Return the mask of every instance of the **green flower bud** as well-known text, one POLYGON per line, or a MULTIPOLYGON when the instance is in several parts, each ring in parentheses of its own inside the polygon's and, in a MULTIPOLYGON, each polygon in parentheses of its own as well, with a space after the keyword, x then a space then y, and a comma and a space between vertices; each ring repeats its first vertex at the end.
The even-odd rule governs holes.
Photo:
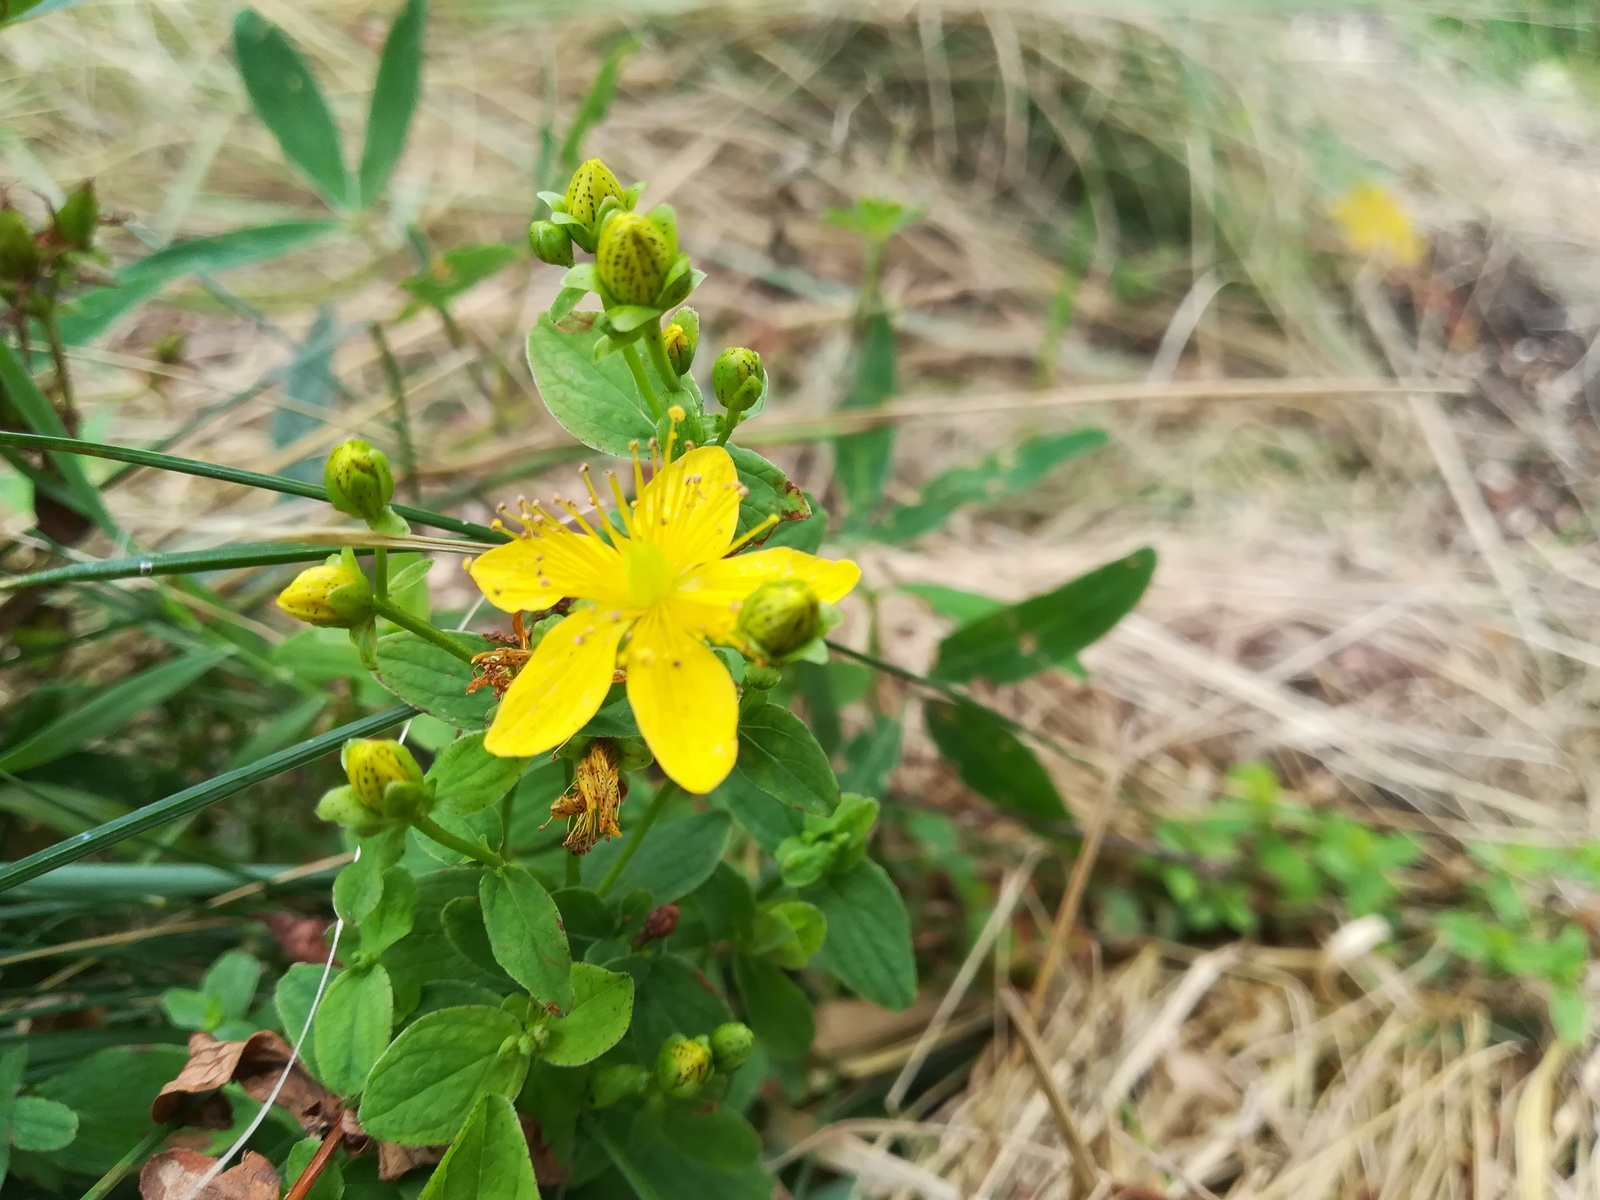
POLYGON ((769 660, 782 658, 800 649, 815 638, 821 629, 821 604, 807 584, 797 579, 769 581, 757 588, 742 604, 736 628, 760 657, 769 660))
POLYGON ((851 846, 864 843, 875 825, 879 810, 878 800, 853 793, 844 793, 838 806, 830 819, 833 832, 851 846))
POLYGON ((743 682, 745 688, 765 691, 776 687, 783 677, 779 668, 750 663, 746 663, 743 682))
POLYGON ((676 373, 681 377, 689 372, 697 350, 699 334, 699 320, 696 311, 687 307, 679 310, 663 331, 663 340, 667 358, 676 373))
POLYGON ((373 620, 372 594, 365 575, 335 557, 332 561, 305 570, 276 598, 278 607, 293 618, 314 626, 353 629, 373 620))
POLYGON ((55 232, 60 241, 68 248, 85 251, 91 248, 97 229, 99 217, 99 205, 92 180, 85 182, 69 196, 55 216, 55 232))
POLYGON ((331 449, 325 465, 324 479, 329 501, 339 511, 371 523, 382 523, 388 515, 388 505, 394 494, 395 486, 387 456, 361 439, 350 439, 331 449))
POLYGON ((595 1107, 606 1107, 628 1097, 641 1094, 649 1084, 650 1074, 645 1068, 631 1064, 617 1064, 603 1067, 596 1071, 590 1082, 590 1100, 595 1107))
POLYGON ((565 212, 586 226, 593 226, 602 203, 608 196, 616 198, 620 204, 624 199, 624 192, 617 178, 599 158, 591 158, 580 164, 569 181, 564 200, 565 212))
POLYGON ((392 828, 395 823, 365 805, 352 786, 342 786, 330 790, 323 795, 316 808, 316 814, 320 819, 341 825, 359 837, 370 837, 392 828))
POLYGON ((528 231, 529 242, 535 256, 547 264, 568 267, 574 266, 574 259, 571 236, 564 227, 550 221, 540 220, 531 223, 528 231))
POLYGON ((611 216, 602 226, 596 253, 596 270, 600 283, 611 300, 618 304, 648 306, 655 304, 676 257, 659 227, 646 218, 627 212, 620 212, 611 216))
POLYGON ((656 1059, 654 1077, 658 1089, 666 1096, 676 1099, 689 1099, 699 1092, 713 1072, 713 1058, 708 1039, 704 1036, 691 1040, 675 1033, 664 1043, 656 1059))
POLYGON ((831 871, 838 850, 832 842, 813 833, 807 832, 800 835, 784 839, 777 847, 775 853, 784 882, 791 887, 804 887, 816 882, 831 871))
POLYGON ((0 209, 0 282, 27 282, 35 277, 39 265, 39 252, 32 233, 19 210, 7 206, 0 209))
POLYGON ((720 404, 730 413, 744 411, 754 406, 764 395, 767 385, 767 376, 759 354, 752 349, 739 347, 724 350, 718 357, 713 367, 713 389, 720 404))
POLYGON ((423 772, 408 749, 398 741, 387 739, 352 739, 344 744, 341 753, 341 764, 345 770, 352 789, 363 804, 373 811, 385 812, 388 807, 387 794, 395 784, 408 788, 420 788, 424 781, 423 772))
POLYGON ((716 1071, 726 1073, 737 1070, 749 1057, 754 1047, 754 1033, 747 1025, 736 1021, 719 1025, 710 1036, 710 1047, 716 1071))

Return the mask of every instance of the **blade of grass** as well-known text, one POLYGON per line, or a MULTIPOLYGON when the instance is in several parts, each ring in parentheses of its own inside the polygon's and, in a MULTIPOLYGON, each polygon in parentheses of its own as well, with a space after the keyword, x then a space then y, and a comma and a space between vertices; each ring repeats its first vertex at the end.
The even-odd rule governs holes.
MULTIPOLYGON (((127 558, 90 561, 37 571, 0 580, 0 591, 15 590, 32 587, 233 569, 303 562, 320 561, 331 553, 328 546, 301 546, 270 543, 250 543, 214 550, 160 553, 127 558)), ((357 549, 358 554, 372 551, 357 549)))
POLYGON ((369 209, 384 192, 406 143, 420 90, 423 61, 423 45, 427 11, 425 0, 408 0, 390 28, 376 74, 359 173, 359 205, 369 209))
MULTIPOLYGON (((18 413, 36 433, 60 440, 67 440, 67 430, 55 408, 41 390, 15 351, 6 343, 0 341, 0 387, 18 413)), ((59 453, 51 453, 50 457, 58 469, 71 495, 72 506, 114 537, 118 531, 116 525, 105 507, 98 490, 88 478, 80 461, 59 453)))
POLYGON ((232 31, 237 66, 258 116, 274 136, 287 159, 317 188, 336 209, 350 206, 350 183, 337 127, 317 79, 295 44, 279 27, 248 8, 237 14, 232 31))
POLYGON ((37 852, 0 869, 0 893, 135 836, 230 797, 251 786, 337 750, 347 740, 375 735, 404 721, 420 711, 410 705, 400 705, 353 722, 241 768, 183 790, 118 819, 37 852))
MULTIPOLYGON (((54 451, 131 463, 137 466, 171 471, 285 494, 327 501, 326 490, 322 485, 220 465, 168 454, 58 436, 46 436, 0 431, 0 447, 54 451)), ((393 505, 394 510, 414 524, 489 540, 506 540, 506 536, 488 527, 408 505, 393 505)))

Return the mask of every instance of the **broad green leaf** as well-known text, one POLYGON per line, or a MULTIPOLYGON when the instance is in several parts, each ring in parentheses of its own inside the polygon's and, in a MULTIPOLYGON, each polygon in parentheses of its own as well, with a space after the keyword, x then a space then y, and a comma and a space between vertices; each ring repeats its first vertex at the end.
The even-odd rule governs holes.
POLYGON ((572 966, 573 1007, 566 1015, 554 1018, 546 1025, 550 1038, 539 1053, 544 1060, 557 1066, 578 1066, 591 1061, 607 1051, 625 1035, 632 1016, 634 981, 629 974, 615 973, 584 962, 572 966))
POLYGON ((216 236, 175 243, 117 271, 117 286, 92 289, 63 306, 60 322, 62 338, 70 346, 82 346, 109 330, 116 322, 159 294, 170 283, 189 274, 213 274, 277 258, 306 246, 341 227, 333 221, 295 221, 237 229, 216 236))
POLYGON ((426 11, 426 0, 408 0, 390 27, 374 83, 359 174, 359 198, 362 208, 371 207, 382 195, 403 152, 421 87, 426 11))
MULTIPOLYGON (((285 1161, 282 1176, 283 1186, 292 1189, 305 1172, 321 1147, 321 1138, 307 1137, 295 1143, 285 1161)), ((345 1184, 342 1164, 336 1159, 326 1164, 305 1196, 305 1200, 341 1200, 345 1194, 345 1184)), ((354 1195, 351 1200, 359 1200, 354 1195)))
POLYGON ((817 815, 828 815, 838 803, 840 788, 827 757, 816 738, 799 718, 779 705, 769 703, 757 706, 741 716, 738 729, 739 745, 738 768, 746 779, 786 805, 817 815))
MULTIPOLYGON (((378 638, 378 680, 394 694, 443 721, 462 729, 480 730, 485 727, 489 713, 498 701, 487 687, 471 695, 465 694, 473 674, 470 666, 441 648, 410 633, 400 632, 378 638)), ((449 634, 475 654, 494 648, 488 640, 472 634, 449 634)))
POLYGON ((337 208, 349 205, 349 183, 338 130, 319 84, 295 44, 281 29, 249 8, 237 14, 233 26, 233 40, 237 65, 258 116, 277 140, 286 158, 337 208))
POLYGON ((1106 434, 1096 429, 1082 429, 1067 433, 1035 437, 1009 452, 989 456, 975 464, 944 471, 924 486, 916 503, 895 506, 871 531, 872 538, 892 544, 906 542, 940 527, 960 507, 967 504, 995 505, 1032 487, 1064 461, 1107 442, 1106 434))
MULTIPOLYGON (((624 895, 637 888, 649 891, 657 904, 671 903, 700 886, 716 867, 726 847, 732 826, 727 813, 706 812, 655 826, 617 878, 609 894, 624 895)), ((598 886, 620 854, 627 841, 613 840, 596 847, 582 860, 582 880, 587 887, 598 886)))
POLYGON ((774 963, 740 952, 734 958, 734 981, 740 997, 744 1019, 776 1058, 787 1060, 804 1059, 815 1036, 815 1022, 811 1000, 789 976, 774 963))
POLYGON ((565 1011, 570 1008, 573 998, 570 951, 557 908, 548 891, 524 868, 515 865, 484 874, 479 887, 484 921, 494 955, 501 966, 541 1004, 554 1004, 565 1011))
POLYGON ((421 306, 439 309, 447 308, 454 299, 500 271, 521 256, 516 247, 503 243, 488 243, 482 245, 460 248, 437 255, 427 268, 402 282, 401 286, 416 302, 401 315, 408 316, 421 306))
POLYGON ((847 871, 830 875, 804 890, 803 897, 821 909, 827 920, 827 935, 819 959, 821 964, 863 998, 895 1011, 906 1008, 916 997, 916 973, 911 944, 909 918, 901 896, 882 866, 866 859, 847 871))
POLYGON ((370 1070, 388 1045, 393 1019, 393 992, 387 972, 378 964, 365 969, 355 968, 344 970, 329 984, 315 1018, 315 1037, 320 1050, 318 1061, 320 1078, 332 1090, 346 1097, 361 1092, 370 1070))
POLYGON ((745 1118, 725 1105, 708 1110, 670 1108, 663 1115, 661 1131, 666 1140, 685 1155, 709 1166, 725 1171, 737 1171, 755 1166, 759 1162, 762 1146, 761 1137, 745 1118))
POLYGON ((491 1092, 479 1100, 418 1198, 423 1200, 539 1200, 540 1195, 534 1174, 527 1139, 509 1099, 491 1092))
POLYGON ((498 801, 516 784, 528 760, 492 755, 483 748, 484 734, 476 733, 460 737, 442 751, 427 773, 427 778, 436 784, 439 809, 462 815, 473 813, 498 801))
POLYGON ((563 323, 579 325, 579 332, 563 332, 542 317, 528 335, 527 349, 529 365, 545 406, 566 431, 589 447, 620 457, 631 457, 630 442, 645 447, 657 431, 647 403, 639 395, 625 362, 619 354, 594 362, 593 350, 599 334, 578 320, 581 314, 575 314, 563 323))
POLYGON ((358 925, 376 908, 382 896, 384 866, 376 853, 369 853, 364 844, 360 857, 340 870, 334 882, 332 896, 335 913, 347 923, 358 925))
POLYGON ((171 1024, 180 1029, 197 1030, 212 1030, 224 1019, 221 1002, 216 998, 196 989, 174 988, 162 992, 161 1001, 162 1008, 171 1024))
POLYGON ((28 1045, 25 1042, 0 1051, 0 1113, 4 1112, 22 1085, 28 1057, 28 1045))
POLYGON ((802 970, 822 946, 826 935, 826 919, 820 909, 806 901, 789 899, 780 901, 765 908, 758 914, 748 948, 751 953, 768 959, 791 970, 802 970))
POLYGON ((382 889, 379 902, 359 924, 361 954, 375 959, 408 935, 414 926, 419 900, 419 892, 415 879, 405 867, 396 865, 385 871, 382 877, 382 889))
POLYGON ((231 950, 219 957, 208 970, 202 982, 201 990, 219 1002, 224 1019, 236 1019, 244 1017, 253 1004, 262 971, 262 963, 252 955, 242 950, 231 950))
POLYGON ((1068 814, 1053 781, 1035 756, 990 709, 966 702, 928 701, 924 707, 924 720, 929 733, 942 755, 956 767, 963 782, 1004 811, 1020 815, 1052 819, 1066 819, 1068 814))
POLYGON ((771 854, 785 838, 798 835, 804 828, 801 811, 782 803, 751 781, 742 768, 737 764, 729 776, 709 797, 712 803, 726 810, 743 829, 750 834, 763 849, 771 854))
POLYGON ((408 1011, 407 1001, 414 1001, 423 986, 433 983, 468 982, 504 995, 515 989, 513 983, 497 965, 491 970, 482 968, 461 954, 451 942, 443 927, 443 910, 449 902, 459 897, 478 897, 482 868, 443 869, 417 877, 418 903, 411 932, 382 955, 395 989, 397 1014, 408 1011))
POLYGON ((292 1045, 298 1041, 300 1045, 300 1056, 310 1071, 321 1078, 315 1056, 315 1038, 313 1006, 322 978, 324 968, 321 964, 295 963, 290 966, 277 981, 274 991, 274 1005, 286 1040, 292 1045), (308 1030, 308 1022, 314 1023, 308 1030))
POLYGON ((634 1001, 633 1038, 639 1062, 652 1063, 662 1043, 675 1032, 691 1037, 710 1033, 719 1025, 733 1019, 729 1008, 702 971, 681 956, 668 954, 655 958, 635 955, 614 961, 611 965, 632 975, 635 983, 634 1001))
POLYGON ((741 501, 736 533, 743 534, 769 516, 776 516, 780 522, 767 537, 766 544, 773 544, 770 537, 791 522, 797 524, 812 516, 811 508, 805 496, 781 469, 753 451, 737 446, 727 446, 741 482, 748 491, 741 501))
POLYGON ((1558 1037, 1575 1045, 1581 1045, 1586 1042, 1590 1020, 1588 1004, 1582 992, 1575 986, 1557 986, 1551 990, 1548 1001, 1549 1012, 1552 1026, 1558 1037))
POLYGON ((776 1181, 757 1164, 735 1170, 709 1165, 688 1155, 665 1136, 629 1138, 630 1118, 626 1112, 607 1110, 587 1120, 582 1129, 598 1143, 627 1186, 639 1200, 772 1200, 776 1181))
POLYGON ((742 942, 751 936, 755 914, 755 900, 749 881, 735 868, 724 862, 719 864, 713 873, 688 899, 698 908, 712 939, 742 942))
MULTIPOLYGON (((31 431, 44 436, 67 437, 67 430, 51 401, 45 396, 21 359, 8 343, 0 341, 0 390, 31 431)), ((105 507, 99 491, 85 473, 80 459, 71 454, 51 452, 48 458, 60 474, 72 507, 108 532, 115 533, 117 526, 105 507)))
POLYGON ((485 926, 481 901, 475 895, 458 897, 449 901, 440 912, 440 924, 451 943, 462 956, 488 971, 501 973, 501 969, 494 955, 485 926))
POLYGON ((921 583, 898 584, 897 589, 920 599, 938 616, 965 624, 996 612, 1006 607, 1004 602, 972 592, 937 584, 921 583))
POLYGON ((11 1112, 11 1139, 16 1148, 23 1151, 44 1152, 58 1151, 70 1145, 78 1134, 79 1118, 73 1110, 60 1102, 36 1096, 17 1096, 11 1112))
MULTIPOLYGON (((891 467, 895 432, 893 426, 886 426, 834 439, 835 478, 845 502, 847 524, 854 529, 863 529, 880 501, 891 467)), ((851 389, 839 406, 841 411, 880 408, 896 390, 896 340, 888 317, 880 313, 868 319, 851 389)))
POLYGON ((959 683, 982 677, 994 683, 1013 683, 1061 664, 1110 631, 1138 603, 1149 583, 1156 565, 1156 553, 1148 547, 1077 578, 1056 589, 966 623, 942 640, 932 674, 934 678, 959 683))
POLYGON ((79 1133, 67 1149, 51 1153, 51 1162, 75 1174, 97 1175, 111 1169, 150 1129, 149 1107, 164 1084, 177 1076, 189 1059, 184 1047, 173 1045, 121 1046, 100 1050, 76 1061, 64 1071, 42 1080, 33 1090, 36 1095, 63 1104, 77 1113, 79 1133))
POLYGON ((370 1135, 402 1145, 431 1145, 448 1141, 458 1133, 471 1109, 484 1095, 516 1096, 526 1072, 527 1059, 514 1050, 502 1053, 502 1047, 520 1036, 523 1028, 513 1016, 499 1009, 478 1006, 442 1009, 424 1016, 405 1029, 381 1055, 368 1078, 359 1113, 360 1122, 370 1135))
POLYGON ((879 713, 871 727, 856 735, 843 749, 847 765, 839 780, 840 790, 871 797, 884 795, 890 775, 900 758, 903 729, 900 720, 879 713))
POLYGON ((138 716, 175 695, 233 652, 228 648, 220 648, 169 661, 107 687, 70 713, 45 726, 23 742, 0 754, 0 771, 16 773, 53 761, 95 740, 111 735, 138 716))
POLYGON ((783 521, 768 534, 762 544, 766 548, 787 547, 816 555, 828 535, 828 515, 812 494, 801 492, 802 497, 810 510, 810 515, 802 518, 783 521))

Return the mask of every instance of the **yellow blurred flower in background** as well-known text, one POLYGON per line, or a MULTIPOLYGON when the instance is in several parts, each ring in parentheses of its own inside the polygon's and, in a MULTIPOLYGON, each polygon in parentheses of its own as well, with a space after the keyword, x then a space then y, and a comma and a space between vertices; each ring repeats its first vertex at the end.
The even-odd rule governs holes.
POLYGON ((1362 256, 1392 266, 1413 266, 1422 259, 1424 244, 1408 214, 1396 195, 1379 184, 1367 182, 1350 189, 1330 205, 1330 212, 1351 249, 1362 256))

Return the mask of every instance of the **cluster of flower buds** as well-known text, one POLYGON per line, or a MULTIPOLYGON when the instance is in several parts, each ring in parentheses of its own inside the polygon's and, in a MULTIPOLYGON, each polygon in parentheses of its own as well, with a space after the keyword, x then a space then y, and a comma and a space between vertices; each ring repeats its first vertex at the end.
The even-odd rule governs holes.
POLYGON ((591 254, 596 253, 600 223, 614 211, 631 212, 644 188, 643 182, 624 189, 613 172, 600 159, 589 159, 582 163, 573 174, 564 193, 540 192, 539 196, 551 209, 551 219, 533 221, 529 229, 529 243, 537 257, 548 264, 570 267, 574 264, 573 244, 591 254))
POLYGON ((868 838, 875 824, 879 808, 877 800, 846 792, 833 813, 829 817, 805 816, 805 829, 798 835, 784 839, 775 851, 784 883, 792 887, 805 887, 827 875, 847 870, 859 863, 865 856, 868 838))
POLYGON ((391 536, 404 536, 410 533, 410 527, 390 506, 395 490, 393 474, 387 456, 363 440, 352 438, 334 447, 325 462, 324 481, 329 501, 336 510, 364 521, 375 532, 391 536))
POLYGON ((426 815, 434 800, 433 789, 408 749, 398 741, 379 739, 352 739, 342 747, 341 760, 349 782, 324 794, 316 809, 319 818, 340 824, 359 836, 369 836, 410 823, 416 816, 426 815))
POLYGON ((95 249, 94 243, 100 220, 99 202, 92 181, 87 181, 67 196, 59 208, 52 212, 48 223, 35 231, 20 211, 7 203, 0 205, 0 295, 9 305, 39 316, 56 302, 56 293, 63 284, 73 282, 108 282, 94 264, 105 261, 103 253, 95 249))
POLYGON ((662 1045, 651 1068, 628 1064, 614 1064, 597 1069, 590 1081, 590 1099, 595 1107, 606 1107, 632 1096, 649 1096, 658 1106, 662 1099, 682 1102, 710 1099, 726 1089, 728 1078, 748 1060, 754 1048, 754 1032, 741 1022, 725 1022, 709 1034, 691 1038, 675 1033, 662 1045))
MULTIPOLYGON (((837 609, 820 601, 810 586, 801 579, 779 579, 763 584, 750 594, 741 606, 736 626, 740 649, 759 667, 775 667, 799 660, 826 662, 826 648, 822 639, 841 620, 837 609)), ((759 672, 753 677, 747 671, 747 683, 757 687, 770 686, 759 672)))

